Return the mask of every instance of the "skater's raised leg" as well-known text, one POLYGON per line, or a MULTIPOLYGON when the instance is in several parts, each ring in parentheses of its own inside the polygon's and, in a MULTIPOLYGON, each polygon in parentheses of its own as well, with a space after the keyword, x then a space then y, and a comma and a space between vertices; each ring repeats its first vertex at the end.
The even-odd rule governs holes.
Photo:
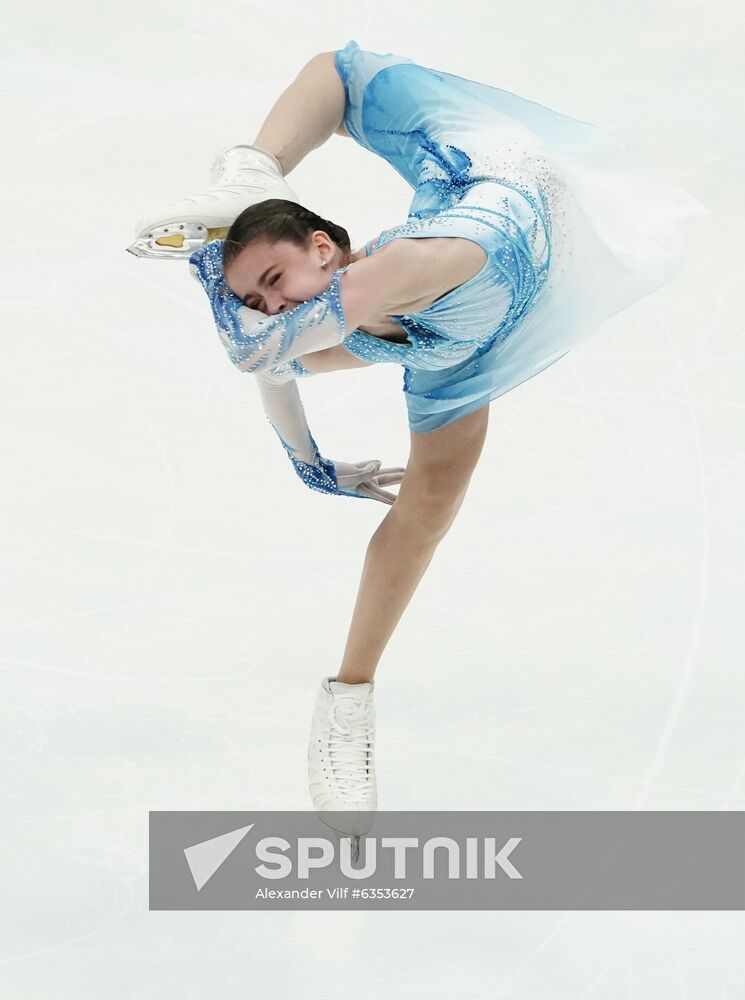
POLYGON ((188 259, 202 243, 224 238, 231 224, 245 208, 272 197, 297 202, 299 198, 283 178, 310 152, 321 145, 335 132, 344 134, 342 123, 345 105, 344 88, 334 66, 334 53, 318 53, 305 64, 295 79, 278 98, 261 126, 254 142, 233 146, 221 151, 213 161, 209 174, 209 189, 186 198, 164 204, 146 213, 137 223, 134 243, 127 249, 136 256, 167 259, 188 259))
POLYGON ((295 79, 278 98, 266 118, 252 144, 272 153, 278 160, 286 177, 308 153, 324 144, 332 134, 344 134, 342 124, 345 107, 345 91, 334 65, 334 52, 324 52, 316 55, 305 65, 295 79))

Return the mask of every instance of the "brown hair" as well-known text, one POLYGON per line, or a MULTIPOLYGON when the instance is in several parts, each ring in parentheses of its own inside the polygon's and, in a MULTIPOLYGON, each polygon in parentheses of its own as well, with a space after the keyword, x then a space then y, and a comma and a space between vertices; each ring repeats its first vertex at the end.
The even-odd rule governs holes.
POLYGON ((264 200, 248 207, 233 222, 226 235, 222 253, 224 270, 248 244, 259 238, 266 238, 271 241, 286 240, 304 248, 307 244, 310 234, 317 230, 323 230, 344 253, 352 253, 349 235, 346 229, 323 218, 296 202, 275 198, 264 200))

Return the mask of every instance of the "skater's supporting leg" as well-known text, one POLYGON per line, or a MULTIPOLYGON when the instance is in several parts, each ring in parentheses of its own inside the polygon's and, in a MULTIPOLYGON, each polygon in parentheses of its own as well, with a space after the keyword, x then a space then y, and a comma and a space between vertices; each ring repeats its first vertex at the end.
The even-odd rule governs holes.
POLYGON ((275 102, 252 144, 275 154, 286 177, 310 151, 319 147, 335 132, 340 134, 345 106, 345 94, 343 85, 335 68, 333 52, 324 52, 316 55, 304 66, 296 78, 275 102))
POLYGON ((337 679, 346 683, 359 683, 372 680, 380 657, 434 554, 435 549, 452 524, 464 498, 486 436, 489 404, 438 430, 422 434, 411 433, 411 452, 397 498, 368 545, 361 581, 342 663, 337 679))

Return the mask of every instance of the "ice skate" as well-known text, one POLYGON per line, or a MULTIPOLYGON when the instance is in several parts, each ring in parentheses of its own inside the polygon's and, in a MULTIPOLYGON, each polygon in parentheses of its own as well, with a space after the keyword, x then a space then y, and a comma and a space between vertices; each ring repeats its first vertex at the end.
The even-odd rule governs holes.
POLYGON ((135 256, 186 261, 201 244, 217 239, 224 239, 231 224, 244 209, 272 197, 297 202, 297 196, 285 181, 278 160, 270 152, 251 145, 237 145, 221 151, 212 163, 209 176, 211 187, 208 191, 165 204, 147 213, 138 223, 135 230, 136 240, 126 249, 135 256))
POLYGON ((377 805, 377 793, 374 761, 375 715, 373 696, 374 681, 358 684, 349 684, 336 681, 333 677, 324 677, 318 692, 314 709, 308 751, 308 771, 310 792, 314 806, 321 820, 338 833, 356 838, 358 855, 358 837, 371 829, 377 805))

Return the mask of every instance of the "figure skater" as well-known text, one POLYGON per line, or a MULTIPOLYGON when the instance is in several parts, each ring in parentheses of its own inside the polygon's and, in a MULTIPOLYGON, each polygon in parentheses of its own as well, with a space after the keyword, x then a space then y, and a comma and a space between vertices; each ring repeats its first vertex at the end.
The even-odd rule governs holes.
POLYGON ((356 835, 367 830, 378 800, 374 762, 374 676, 380 657, 443 537, 457 516, 485 439, 490 401, 551 365, 608 318, 663 285, 677 270, 685 250, 679 220, 709 211, 684 190, 660 177, 610 133, 504 90, 417 64, 407 57, 369 52, 350 40, 342 50, 315 54, 277 100, 252 144, 233 146, 216 156, 208 192, 161 207, 141 220, 130 252, 147 257, 185 260, 209 297, 219 336, 234 366, 255 375, 265 412, 300 477, 309 488, 326 493, 380 501, 391 506, 370 541, 340 670, 322 679, 314 710, 308 752, 310 794, 321 819, 333 811, 335 829, 356 835), (411 443, 406 468, 382 467, 380 460, 342 463, 322 456, 309 429, 296 383, 305 376, 383 362, 401 364, 411 443), (347 230, 303 207, 283 178, 333 134, 348 137, 387 161, 415 190, 407 220, 352 251, 347 230))

